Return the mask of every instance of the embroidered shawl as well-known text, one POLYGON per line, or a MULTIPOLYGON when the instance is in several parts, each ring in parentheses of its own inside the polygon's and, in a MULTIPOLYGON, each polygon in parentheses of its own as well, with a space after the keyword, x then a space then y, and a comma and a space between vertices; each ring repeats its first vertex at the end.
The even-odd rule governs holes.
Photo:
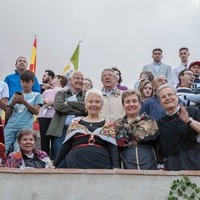
MULTIPOLYGON (((26 167, 24 163, 21 150, 8 154, 10 155, 7 157, 6 164, 7 167, 16 168, 24 168, 26 167)), ((52 163, 50 159, 46 153, 47 152, 43 152, 45 151, 35 149, 34 152, 41 161, 45 162, 45 168, 49 168, 52 167, 52 163)))
POLYGON ((144 113, 139 116, 135 118, 134 118, 132 122, 128 123, 127 118, 126 116, 115 121, 116 133, 116 138, 118 146, 123 147, 134 145, 136 145, 141 142, 140 141, 144 140, 148 141, 149 140, 155 140, 158 136, 158 127, 156 121, 148 116, 146 113, 144 113))
POLYGON ((79 124, 79 122, 81 119, 81 117, 78 117, 77 119, 76 117, 70 125, 67 131, 66 137, 64 142, 68 141, 71 137, 78 133, 83 134, 91 134, 98 135, 101 139, 111 143, 117 145, 116 140, 116 134, 114 124, 112 121, 108 120, 106 120, 104 126, 98 128, 92 132, 87 129, 88 128, 81 124, 79 124))

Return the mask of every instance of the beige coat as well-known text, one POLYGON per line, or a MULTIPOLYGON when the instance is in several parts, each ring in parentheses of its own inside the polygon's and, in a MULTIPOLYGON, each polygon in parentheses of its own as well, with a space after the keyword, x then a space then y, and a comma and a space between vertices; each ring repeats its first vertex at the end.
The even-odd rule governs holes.
POLYGON ((124 117, 125 113, 122 106, 122 101, 121 99, 122 91, 118 90, 120 89, 115 89, 115 91, 109 96, 104 95, 104 104, 100 114, 101 117, 105 119, 110 119, 108 120, 114 121, 120 118, 124 117))

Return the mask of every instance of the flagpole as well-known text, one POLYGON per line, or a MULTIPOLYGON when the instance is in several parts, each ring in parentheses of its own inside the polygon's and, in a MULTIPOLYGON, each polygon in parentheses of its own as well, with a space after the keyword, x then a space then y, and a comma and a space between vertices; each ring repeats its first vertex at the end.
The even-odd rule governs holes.
POLYGON ((81 58, 80 53, 80 47, 81 45, 80 44, 83 42, 80 40, 78 41, 79 45, 80 45, 79 48, 79 70, 80 68, 80 62, 81 64, 80 59, 81 61, 80 56, 81 58))

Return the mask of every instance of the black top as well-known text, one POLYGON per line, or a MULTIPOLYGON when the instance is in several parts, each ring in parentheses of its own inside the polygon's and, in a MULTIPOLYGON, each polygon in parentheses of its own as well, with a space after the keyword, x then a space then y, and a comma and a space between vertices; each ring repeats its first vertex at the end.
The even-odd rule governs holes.
MULTIPOLYGON (((179 118, 177 114, 172 115, 174 116, 170 116, 166 115, 162 118, 158 120, 158 125, 160 133, 160 145, 161 155, 164 156, 174 156, 179 154, 180 148, 184 150, 192 149, 197 142, 196 137, 198 133, 194 131, 191 127, 186 124, 179 118)), ((189 107, 191 108, 187 108, 187 110, 189 114, 189 116, 198 121, 200 121, 200 112, 198 109, 189 107)))
MULTIPOLYGON (((54 165, 56 167, 58 167, 62 160, 65 158, 66 163, 66 167, 71 168, 107 168, 105 169, 112 168, 119 168, 119 156, 117 146, 113 144, 101 139, 98 135, 94 135, 95 145, 87 146, 80 146, 84 144, 88 145, 87 144, 90 137, 90 134, 86 134, 78 133, 71 138, 63 144, 60 151, 55 160, 54 165)), ((92 132, 98 128, 102 128, 105 123, 105 120, 101 122, 94 123, 90 123, 80 119, 79 124, 84 125, 88 130, 92 132)))
POLYGON ((33 155, 33 158, 29 158, 29 157, 22 153, 22 158, 23 156, 24 163, 26 167, 41 168, 45 168, 45 162, 44 162, 38 158, 36 154, 33 155))

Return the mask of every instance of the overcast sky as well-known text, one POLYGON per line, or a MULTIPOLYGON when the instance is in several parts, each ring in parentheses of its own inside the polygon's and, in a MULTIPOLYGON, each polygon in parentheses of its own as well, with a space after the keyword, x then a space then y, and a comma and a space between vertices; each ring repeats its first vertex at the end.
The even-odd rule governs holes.
POLYGON ((36 0, 32 1, 28 0, 0 0, 0 68, 1 66, 0 80, 4 80, 4 77, 8 74, 13 73, 16 58, 22 55, 30 62, 32 48, 34 35, 38 35, 37 60, 37 65, 36 74, 40 82, 44 69, 50 69, 54 70, 56 74, 60 74, 68 62, 76 47, 79 41, 82 41, 80 52, 80 70, 84 72, 85 76, 91 78, 96 87, 100 87, 100 73, 105 68, 116 66, 120 69, 124 80, 122 84, 131 88, 136 81, 143 66, 144 65, 152 62, 151 53, 152 49, 158 47, 163 48, 163 62, 172 66, 177 66, 180 62, 178 55, 178 49, 184 46, 189 47, 191 55, 190 62, 200 59, 200 0, 113 0, 36 0))

